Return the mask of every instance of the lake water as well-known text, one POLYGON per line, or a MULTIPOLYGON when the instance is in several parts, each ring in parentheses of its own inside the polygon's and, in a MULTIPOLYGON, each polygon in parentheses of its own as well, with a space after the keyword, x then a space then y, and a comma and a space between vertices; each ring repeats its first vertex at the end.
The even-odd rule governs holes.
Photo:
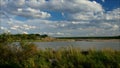
POLYGON ((96 42, 90 41, 92 42, 86 41, 76 41, 70 42, 64 41, 66 42, 34 42, 37 46, 43 49, 46 48, 50 48, 57 49, 63 47, 67 47, 71 46, 74 47, 78 47, 84 50, 90 49, 90 48, 99 50, 109 48, 115 50, 120 50, 120 42, 110 42, 112 41, 108 42, 109 41, 101 42, 96 42))

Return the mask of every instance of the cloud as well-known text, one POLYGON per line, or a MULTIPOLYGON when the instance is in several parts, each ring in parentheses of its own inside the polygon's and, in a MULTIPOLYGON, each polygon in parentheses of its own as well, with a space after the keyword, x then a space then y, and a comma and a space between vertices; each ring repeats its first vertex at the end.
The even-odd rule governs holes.
POLYGON ((109 11, 105 14, 104 18, 105 16, 106 20, 119 20, 120 19, 119 15, 120 17, 120 8, 118 8, 111 11, 109 11))
POLYGON ((13 33, 25 33, 23 32, 32 33, 36 33, 47 34, 51 36, 80 36, 95 35, 110 35, 114 32, 115 34, 113 35, 118 35, 119 33, 119 23, 114 22, 100 21, 96 23, 96 22, 94 23, 93 21, 92 23, 88 21, 79 22, 77 21, 55 21, 45 20, 36 19, 32 20, 22 21, 24 22, 20 21, 13 20, 15 21, 11 24, 10 25, 5 22, 5 19, 3 23, 2 21, 2 27, 0 28, 4 29, 5 32, 6 30, 13 33))
POLYGON ((105 0, 102 0, 102 2, 105 2, 105 0))
POLYGON ((2 11, 6 12, 10 14, 19 15, 25 17, 40 18, 47 18, 51 17, 50 13, 44 11, 57 11, 62 13, 63 16, 63 13, 67 13, 64 15, 68 14, 66 15, 73 14, 71 15, 82 12, 87 12, 85 13, 91 12, 95 13, 103 11, 103 10, 102 6, 98 3, 94 1, 84 0, 57 0, 59 1, 53 0, 46 1, 44 0, 1 0, 1 3, 0 4, 2 4, 1 7, 2 11))
POLYGON ((54 35, 57 36, 55 35, 60 36, 64 36, 65 34, 66 33, 58 32, 42 32, 39 34, 45 34, 52 35, 52 36, 54 35))
POLYGON ((47 8, 48 10, 48 6, 51 7, 51 8, 49 9, 54 10, 58 11, 56 10, 60 11, 69 12, 67 11, 68 9, 70 13, 71 12, 76 13, 74 12, 85 11, 93 11, 97 12, 102 11, 102 9, 101 5, 94 1, 84 0, 61 0, 57 1, 55 0, 51 0, 47 2, 47 5, 49 5, 43 8, 47 8), (67 4, 67 5, 66 6, 66 4, 67 4), (95 8, 95 6, 96 6, 96 7, 95 8), (85 8, 86 8, 86 9, 85 10, 85 8), (73 9, 74 9, 74 10, 73 11, 73 9))
POLYGON ((18 8, 17 12, 14 12, 14 14, 21 16, 23 16, 29 18, 29 17, 32 18, 48 18, 52 16, 49 14, 49 13, 41 11, 36 9, 28 8, 24 9, 18 8))
POLYGON ((28 34, 28 32, 21 32, 24 34, 28 34))
POLYGON ((82 12, 78 13, 70 14, 69 15, 70 18, 68 19, 75 20, 91 20, 95 19, 94 13, 92 12, 82 12))
MULTIPOLYGON (((1 11, 9 14, 16 15, 28 18, 42 18, 42 19, 51 17, 51 15, 49 13, 42 11, 39 9, 32 8, 28 6, 27 7, 27 2, 26 4, 27 0, 8 0, 10 1, 6 0, 2 0, 0 4, 1 4, 0 8, 1 6, 1 11)), ((31 2, 31 1, 30 0, 30 2, 31 2)))
POLYGON ((120 28, 119 26, 115 24, 114 26, 113 24, 112 30, 119 30, 120 28))
POLYGON ((38 33, 47 34, 53 36, 86 36, 91 35, 95 36, 99 35, 119 35, 120 33, 120 22, 119 24, 120 16, 120 8, 117 8, 110 11, 105 11, 102 6, 102 5, 96 2, 97 1, 83 0, 44 0, 1 0, 0 5, 0 15, 2 15, 2 17, 0 17, 1 21, 1 30, 0 32, 8 31, 12 33, 38 33), (58 12, 66 19, 62 20, 53 20, 50 18, 54 17, 54 13, 56 14, 58 14, 54 12, 58 12), (23 17, 28 18, 28 19, 24 21, 16 19, 16 16, 20 16, 23 17))

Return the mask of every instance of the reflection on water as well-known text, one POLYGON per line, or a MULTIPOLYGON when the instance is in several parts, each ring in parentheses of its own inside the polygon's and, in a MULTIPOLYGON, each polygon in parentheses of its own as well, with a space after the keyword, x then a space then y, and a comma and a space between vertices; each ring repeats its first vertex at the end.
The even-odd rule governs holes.
POLYGON ((68 42, 64 41, 66 42, 34 42, 37 46, 44 49, 45 48, 51 48, 56 49, 62 47, 69 47, 67 46, 79 47, 84 50, 92 48, 99 50, 100 49, 104 49, 108 48, 116 50, 120 50, 120 42, 95 42, 81 41, 68 42))

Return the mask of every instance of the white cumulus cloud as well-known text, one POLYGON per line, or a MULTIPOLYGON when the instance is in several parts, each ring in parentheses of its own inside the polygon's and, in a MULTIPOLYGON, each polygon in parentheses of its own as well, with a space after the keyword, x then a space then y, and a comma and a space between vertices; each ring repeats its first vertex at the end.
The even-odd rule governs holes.
MULTIPOLYGON (((112 35, 114 31, 114 35, 116 35, 120 34, 120 8, 117 8, 110 11, 105 11, 100 3, 95 2, 97 1, 83 0, 0 0, 0 16, 1 14, 0 20, 1 28, 0 32, 8 31, 12 33, 44 33, 48 34, 52 36, 74 36, 78 36, 97 35, 112 35), (56 20, 52 20, 52 19, 57 13, 61 14, 64 18, 64 20, 57 20, 57 16, 56 18, 55 16, 56 20), (19 20, 17 19, 19 16, 25 18, 27 18, 27 20, 23 21, 24 20, 19 20)), ((105 0, 101 0, 103 1, 105 0)))

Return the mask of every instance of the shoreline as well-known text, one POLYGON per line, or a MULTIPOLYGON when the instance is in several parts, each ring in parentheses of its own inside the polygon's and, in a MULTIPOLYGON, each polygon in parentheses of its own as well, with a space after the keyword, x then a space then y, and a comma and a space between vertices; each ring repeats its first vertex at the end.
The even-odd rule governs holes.
POLYGON ((45 40, 47 39, 44 39, 40 40, 14 40, 9 42, 14 42, 12 41, 16 42, 14 41, 19 42, 23 41, 26 42, 75 42, 79 41, 92 42, 120 42, 120 39, 53 39, 45 40))
POLYGON ((93 42, 120 42, 120 39, 55 39, 53 40, 33 40, 33 42, 37 42, 35 41, 40 42, 75 42, 80 41, 93 42))
POLYGON ((109 41, 114 42, 120 42, 120 39, 76 39, 78 40, 73 39, 76 41, 84 41, 97 42, 111 42, 109 41))

